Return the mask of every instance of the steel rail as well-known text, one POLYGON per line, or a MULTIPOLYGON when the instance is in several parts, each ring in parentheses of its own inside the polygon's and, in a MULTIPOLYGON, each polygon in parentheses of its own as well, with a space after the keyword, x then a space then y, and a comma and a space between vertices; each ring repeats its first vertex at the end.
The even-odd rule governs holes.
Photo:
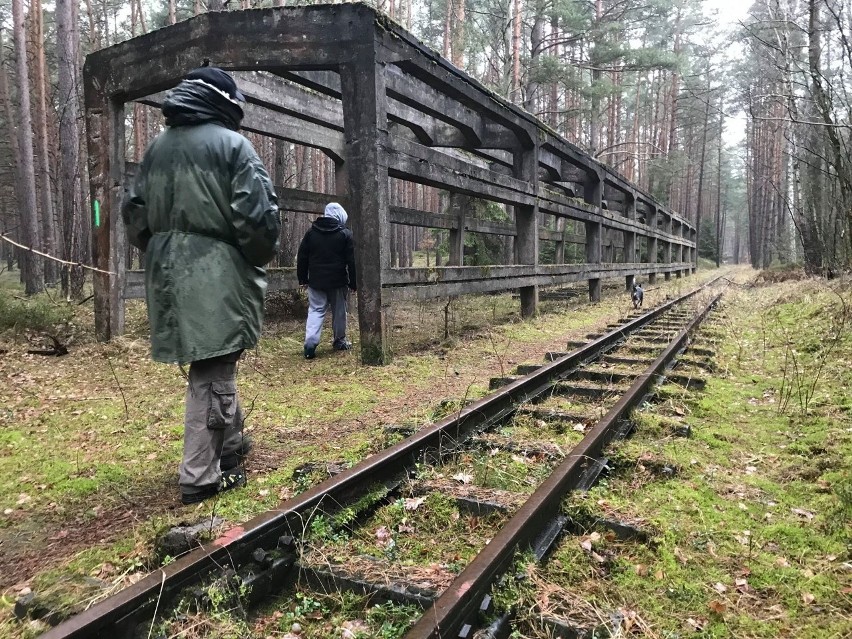
POLYGON ((705 317, 721 297, 720 292, 697 313, 685 328, 681 330, 665 350, 633 383, 628 390, 541 485, 440 596, 406 635, 404 639, 433 639, 468 636, 473 634, 459 634, 466 624, 474 625, 484 597, 488 594, 495 580, 508 569, 517 551, 532 547, 539 535, 550 528, 559 515, 562 501, 567 493, 578 485, 588 467, 601 457, 602 451, 615 434, 617 425, 647 395, 655 380, 685 346, 691 332, 705 317))
MULTIPOLYGON (((715 283, 720 278, 715 278, 696 289, 655 308, 533 372, 468 405, 441 421, 374 455, 243 524, 232 528, 219 538, 154 571, 139 581, 59 624, 42 635, 44 639, 76 639, 109 636, 132 636, 140 623, 153 624, 157 611, 162 611, 185 589, 198 583, 223 566, 237 566, 250 562, 257 551, 273 551, 282 547, 281 540, 287 537, 299 539, 312 515, 325 509, 333 512, 338 505, 353 500, 377 485, 398 483, 428 451, 451 452, 462 441, 487 425, 512 414, 520 404, 530 401, 550 389, 552 384, 579 366, 620 342, 628 335, 715 283)), ((281 557, 265 567, 269 574, 255 581, 258 597, 284 580, 294 562, 281 557)))

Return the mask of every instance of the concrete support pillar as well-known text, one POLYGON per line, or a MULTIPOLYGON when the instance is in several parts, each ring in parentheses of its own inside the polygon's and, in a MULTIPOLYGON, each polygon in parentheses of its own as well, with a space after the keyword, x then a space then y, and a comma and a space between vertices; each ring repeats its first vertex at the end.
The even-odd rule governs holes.
POLYGON ((385 149, 388 145, 384 65, 375 61, 372 47, 354 54, 351 61, 340 66, 341 89, 344 120, 345 149, 351 207, 352 228, 355 240, 358 287, 358 307, 362 361, 366 364, 384 364, 390 361, 386 332, 382 285, 384 274, 389 268, 390 225, 389 220, 388 165, 385 149))
POLYGON ((114 274, 94 272, 93 279, 95 326, 96 337, 100 341, 109 341, 112 337, 123 334, 125 318, 123 291, 125 282, 127 244, 125 227, 119 214, 125 180, 124 171, 125 145, 125 118, 124 105, 106 96, 94 82, 88 81, 85 86, 85 101, 88 132, 89 180, 92 209, 90 213, 92 217, 92 254, 94 266, 114 274))
POLYGON ((464 195, 451 193, 449 199, 448 214, 456 218, 458 226, 449 231, 449 252, 447 266, 464 266, 465 219, 466 213, 471 204, 471 197, 464 195))
POLYGON ((556 231, 561 235, 561 239, 556 241, 555 248, 555 264, 565 264, 565 241, 564 239, 566 223, 566 219, 562 217, 556 217, 556 231))
MULTIPOLYGON (((624 263, 629 264, 635 263, 636 232, 624 231, 623 236, 624 245, 623 252, 623 257, 624 263)), ((636 217, 636 204, 635 197, 628 195, 625 205, 625 215, 630 221, 635 221, 636 217)), ((631 291, 635 281, 635 272, 625 276, 626 291, 631 291)))
MULTIPOLYGON (((649 236, 648 241, 648 259, 651 264, 656 264, 658 255, 658 238, 649 236)), ((646 220, 647 224, 652 232, 657 232, 657 219, 658 211, 655 206, 649 205, 646 220)), ((648 281, 651 285, 657 282, 657 273, 653 271, 649 273, 648 281)))
POLYGON ((697 231, 693 228, 690 232, 690 239, 696 246, 694 246, 690 249, 691 255, 690 261, 692 265, 691 270, 693 274, 697 271, 697 231))
MULTIPOLYGON (((515 206, 516 244, 517 263, 537 266, 539 253, 538 214, 537 199, 534 205, 528 206, 515 206)), ((538 183, 538 145, 531 148, 516 148, 513 155, 514 173, 515 177, 535 186, 537 193, 538 183)), ((526 318, 534 316, 537 311, 538 297, 538 286, 520 287, 521 313, 522 317, 526 318)))
MULTIPOLYGON (((672 241, 665 241, 665 261, 668 266, 671 265, 673 256, 672 245, 672 241)), ((670 235, 674 232, 672 230, 673 224, 673 218, 671 214, 664 215, 664 229, 666 233, 670 235)), ((671 270, 666 270, 664 277, 665 281, 669 281, 671 278, 671 270)))
MULTIPOLYGON (((586 239, 586 262, 593 265, 602 263, 602 224, 599 222, 585 221, 586 239)), ((584 198, 585 202, 599 209, 602 205, 603 179, 599 174, 589 172, 586 176, 584 187, 584 198)), ((601 298, 601 278, 588 279, 589 296, 590 302, 599 302, 601 298)))

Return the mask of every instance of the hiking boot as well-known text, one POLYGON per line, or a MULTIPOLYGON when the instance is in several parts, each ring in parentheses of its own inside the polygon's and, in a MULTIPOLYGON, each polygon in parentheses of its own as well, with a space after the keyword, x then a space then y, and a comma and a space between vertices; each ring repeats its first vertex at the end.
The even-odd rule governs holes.
POLYGON ((223 454, 220 460, 220 467, 223 472, 230 471, 243 463, 243 461, 254 447, 253 440, 249 435, 243 435, 241 445, 236 449, 229 453, 223 454))
POLYGON ((306 360, 314 359, 315 355, 316 347, 312 347, 306 346, 304 348, 304 356, 306 360))
POLYGON ((347 351, 352 349, 352 345, 350 341, 344 338, 344 339, 333 342, 333 349, 339 351, 347 351))
POLYGON ((182 492, 181 496, 181 500, 184 505, 189 505, 199 503, 205 500, 232 489, 246 485, 246 473, 241 467, 237 467, 223 472, 219 483, 202 487, 198 490, 190 493, 182 492))

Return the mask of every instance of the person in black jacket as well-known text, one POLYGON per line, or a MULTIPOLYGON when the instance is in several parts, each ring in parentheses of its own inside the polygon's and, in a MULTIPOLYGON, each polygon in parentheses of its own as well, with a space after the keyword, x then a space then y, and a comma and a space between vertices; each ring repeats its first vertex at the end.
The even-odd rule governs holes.
POLYGON ((353 236, 351 231, 345 227, 348 215, 339 203, 330 203, 325 207, 324 216, 317 218, 302 240, 297 255, 297 275, 300 286, 307 288, 309 306, 304 345, 304 355, 306 359, 313 359, 320 340, 323 321, 329 308, 332 312, 333 346, 335 350, 351 350, 351 342, 346 339, 347 290, 356 291, 356 279, 353 236))

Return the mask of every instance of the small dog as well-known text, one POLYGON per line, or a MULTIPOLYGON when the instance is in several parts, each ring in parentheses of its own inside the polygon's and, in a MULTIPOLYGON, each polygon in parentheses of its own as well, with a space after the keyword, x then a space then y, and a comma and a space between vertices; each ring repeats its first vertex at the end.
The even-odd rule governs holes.
POLYGON ((644 293, 640 283, 636 282, 633 286, 631 296, 632 301, 635 309, 641 308, 643 303, 644 293))

